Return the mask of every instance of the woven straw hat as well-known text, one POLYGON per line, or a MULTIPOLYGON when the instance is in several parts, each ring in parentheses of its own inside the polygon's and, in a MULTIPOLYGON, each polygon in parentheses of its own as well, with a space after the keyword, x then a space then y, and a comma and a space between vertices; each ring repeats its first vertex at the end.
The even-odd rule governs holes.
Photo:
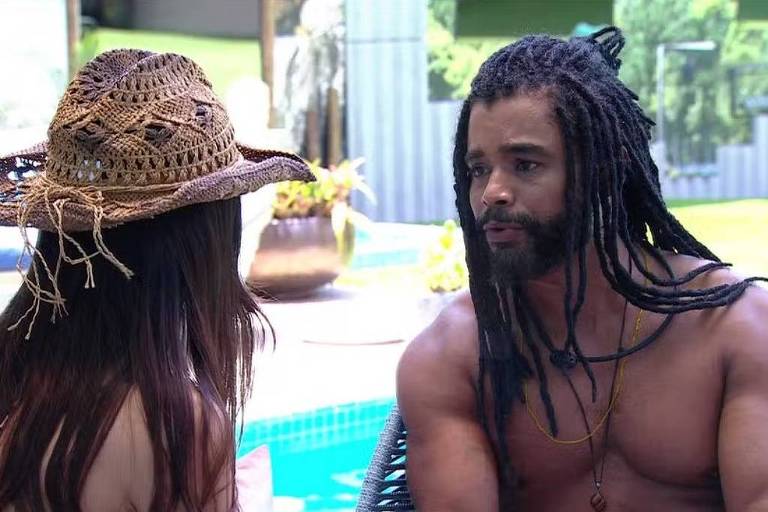
POLYGON ((95 287, 91 259, 104 256, 129 278, 134 274, 104 245, 102 230, 132 221, 149 218, 188 205, 232 198, 284 179, 310 181, 315 178, 303 160, 289 153, 245 147, 237 143, 226 111, 212 91, 211 85, 195 62, 180 55, 128 49, 106 52, 86 64, 66 89, 48 131, 48 140, 24 151, 0 157, 0 225, 18 225, 25 242, 23 256, 38 253, 26 235, 27 226, 58 233, 61 248, 67 241, 79 255, 74 258, 62 250, 57 263, 32 264, 27 274, 18 266, 36 301, 13 327, 32 314, 27 334, 28 338, 42 301, 53 305, 53 318, 66 313, 65 300, 58 287, 58 275, 62 261, 72 265, 85 264, 87 271, 86 287, 95 287), (92 230, 96 253, 88 254, 68 232, 92 230), (47 274, 51 289, 41 288, 40 271, 47 274))
POLYGON ((79 231, 111 227, 127 222, 151 217, 187 205, 230 198, 255 190, 268 183, 286 180, 312 180, 312 173, 298 156, 282 152, 249 148, 237 143, 227 114, 200 68, 188 58, 174 54, 160 54, 139 50, 114 50, 100 55, 84 66, 67 88, 48 130, 48 141, 23 151, 0 157, 0 225, 22 225, 52 231, 79 231))

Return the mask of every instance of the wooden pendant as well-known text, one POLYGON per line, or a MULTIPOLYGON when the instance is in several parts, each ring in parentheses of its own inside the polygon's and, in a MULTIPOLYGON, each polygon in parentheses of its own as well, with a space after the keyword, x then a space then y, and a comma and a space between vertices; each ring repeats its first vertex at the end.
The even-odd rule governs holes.
POLYGON ((600 492, 601 491, 597 491, 591 496, 590 503, 593 509, 597 512, 604 512, 607 508, 607 502, 600 492))

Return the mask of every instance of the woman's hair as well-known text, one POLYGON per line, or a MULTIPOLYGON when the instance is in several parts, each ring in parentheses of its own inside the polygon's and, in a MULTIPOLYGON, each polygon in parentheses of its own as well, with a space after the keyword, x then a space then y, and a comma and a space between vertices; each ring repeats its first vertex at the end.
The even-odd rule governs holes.
MULTIPOLYGON (((57 278, 69 314, 50 323, 53 310, 43 302, 29 339, 24 339, 28 325, 8 330, 33 304, 33 295, 25 285, 20 288, 0 317, 0 418, 8 416, 0 460, 0 510, 13 503, 17 510, 78 510, 87 475, 130 391, 139 393, 154 454, 154 491, 151 510, 173 510, 181 504, 188 510, 201 510, 216 494, 215 482, 228 473, 234 481, 234 422, 251 386, 253 350, 262 348, 270 326, 239 278, 237 263, 241 234, 240 198, 185 207, 154 218, 121 225, 103 232, 104 243, 136 276, 129 280, 106 259, 93 258, 94 288, 85 288, 86 265, 63 265, 57 278), (43 459, 52 444, 52 452, 45 468, 43 459)), ((35 264, 55 265, 63 246, 56 234, 40 231, 35 264)), ((92 233, 69 233, 89 253, 95 252, 92 233)), ((44 271, 37 276, 29 276, 47 290, 50 286, 44 271)), ((236 503, 235 486, 231 485, 232 503, 236 503)))

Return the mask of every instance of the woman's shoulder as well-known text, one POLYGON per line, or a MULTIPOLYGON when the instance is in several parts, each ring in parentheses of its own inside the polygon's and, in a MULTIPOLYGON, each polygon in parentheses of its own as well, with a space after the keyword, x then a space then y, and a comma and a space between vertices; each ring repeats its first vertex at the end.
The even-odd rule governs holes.
MULTIPOLYGON (((133 387, 127 394, 120 408, 89 473, 82 497, 85 510, 150 510, 155 484, 155 448, 149 431, 144 401, 138 389, 133 387)), ((223 444, 232 442, 225 413, 217 406, 208 402, 194 386, 190 384, 194 421, 194 447, 189 446, 189 457, 199 457, 206 447, 212 457, 229 449, 223 444), (202 432, 208 432, 207 439, 203 439, 202 432)), ((194 465, 199 467, 202 462, 199 458, 194 465)))
POLYGON ((140 393, 135 388, 128 392, 102 445, 94 460, 87 477, 81 498, 83 510, 148 510, 151 502, 154 482, 154 456, 151 439, 147 425, 140 393))

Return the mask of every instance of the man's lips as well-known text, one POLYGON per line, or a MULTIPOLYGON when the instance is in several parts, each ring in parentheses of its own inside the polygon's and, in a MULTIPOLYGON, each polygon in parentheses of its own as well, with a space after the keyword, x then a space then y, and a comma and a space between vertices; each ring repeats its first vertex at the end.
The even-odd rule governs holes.
POLYGON ((518 224, 494 222, 492 221, 483 226, 487 239, 489 243, 500 243, 513 242, 521 240, 525 233, 524 228, 518 224))

